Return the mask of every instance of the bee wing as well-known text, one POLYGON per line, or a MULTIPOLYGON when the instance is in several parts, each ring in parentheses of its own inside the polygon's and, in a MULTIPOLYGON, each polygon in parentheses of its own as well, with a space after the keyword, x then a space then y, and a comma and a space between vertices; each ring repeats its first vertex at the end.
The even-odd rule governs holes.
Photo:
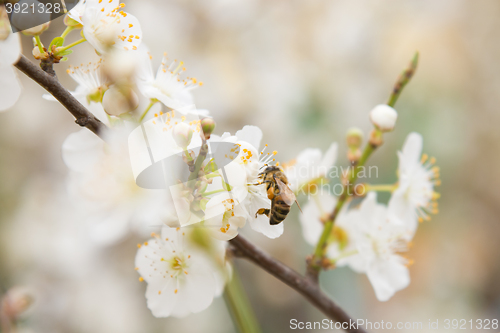
POLYGON ((283 200, 286 204, 290 206, 295 202, 297 201, 295 195, 291 189, 284 183, 278 178, 275 178, 276 182, 277 185, 280 192, 280 195, 283 200))
POLYGON ((295 198, 295 203, 296 203, 301 213, 303 213, 303 212, 297 200, 295 198))

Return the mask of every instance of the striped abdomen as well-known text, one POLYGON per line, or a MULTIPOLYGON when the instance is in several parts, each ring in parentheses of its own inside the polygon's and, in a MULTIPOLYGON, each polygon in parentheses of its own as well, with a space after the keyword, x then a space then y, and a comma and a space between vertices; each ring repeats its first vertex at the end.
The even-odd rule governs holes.
POLYGON ((272 201, 270 216, 270 223, 271 225, 275 225, 280 223, 285 219, 287 215, 290 211, 290 206, 285 203, 281 198, 280 196, 276 196, 272 201))

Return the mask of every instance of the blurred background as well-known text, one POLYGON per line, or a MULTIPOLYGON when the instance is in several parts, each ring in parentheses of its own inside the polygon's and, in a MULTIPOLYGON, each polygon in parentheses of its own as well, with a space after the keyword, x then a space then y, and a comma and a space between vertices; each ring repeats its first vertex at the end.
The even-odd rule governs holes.
MULTIPOLYGON (((194 92, 197 107, 209 109, 217 122, 217 133, 234 132, 245 125, 258 125, 264 132, 264 141, 279 152, 279 159, 286 162, 308 147, 325 149, 334 141, 339 142, 338 165, 347 165, 344 137, 348 127, 358 126, 368 133, 371 127, 367 114, 375 104, 387 102, 393 83, 417 50, 421 53, 418 71, 396 105, 399 115, 397 127, 368 163, 379 167, 379 177, 372 182, 385 183, 396 181, 397 154, 407 134, 414 130, 424 135, 424 152, 436 158, 441 170, 440 213, 420 226, 408 256, 416 262, 410 267, 412 284, 385 303, 378 302, 366 277, 341 268, 321 274, 321 284, 353 317, 376 321, 420 321, 452 319, 500 319, 500 263, 498 259, 500 228, 500 174, 495 170, 500 160, 499 150, 500 42, 500 2, 492 0, 349 1, 181 0, 155 1, 126 1, 128 11, 139 19, 156 68, 164 52, 185 62, 188 76, 195 76, 205 84, 194 92)), ((188 332, 231 332, 235 330, 222 299, 217 299, 209 309, 184 319, 156 319, 146 307, 145 288, 134 269, 135 243, 132 236, 116 246, 103 248, 91 244, 80 229, 80 215, 67 200, 65 182, 67 171, 61 157, 61 146, 67 135, 79 129, 68 112, 56 103, 41 100, 43 89, 19 73, 25 94, 13 109, 0 115, 0 284, 4 290, 17 285, 30 286, 37 300, 21 325, 28 332, 163 332, 181 330, 188 332)), ((294 291, 246 261, 236 262, 264 332, 286 332, 291 318, 301 321, 322 320, 324 316, 294 291)), ((295 209, 287 220, 284 235, 273 241, 245 227, 243 234, 284 263, 303 272, 305 256, 313 250, 303 240, 295 209)), ((69 64, 76 65, 94 53, 89 45, 78 46, 68 62, 56 66, 60 81, 72 91, 76 84, 64 73, 69 64)), ((46 44, 65 29, 60 18, 41 37, 46 44)), ((29 56, 32 48, 30 38, 23 37, 24 53, 29 56)))

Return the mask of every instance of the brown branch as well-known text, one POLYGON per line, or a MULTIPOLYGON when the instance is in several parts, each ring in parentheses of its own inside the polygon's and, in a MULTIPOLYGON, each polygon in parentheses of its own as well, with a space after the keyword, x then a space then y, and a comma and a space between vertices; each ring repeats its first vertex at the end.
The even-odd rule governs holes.
POLYGON ((358 327, 352 329, 351 324, 357 322, 335 303, 322 291, 317 283, 301 275, 289 267, 278 261, 267 254, 240 235, 236 237, 228 242, 238 251, 233 251, 233 254, 238 255, 251 261, 298 292, 307 299, 315 306, 330 318, 338 322, 344 323, 348 323, 348 327, 347 332, 357 332, 361 333, 366 331, 358 327))
POLYGON ((104 124, 91 113, 77 100, 52 76, 48 74, 30 61, 22 54, 15 66, 17 68, 45 89, 57 99, 76 119, 76 123, 81 126, 87 128, 94 133, 102 138, 102 134, 106 128, 106 125, 104 124))

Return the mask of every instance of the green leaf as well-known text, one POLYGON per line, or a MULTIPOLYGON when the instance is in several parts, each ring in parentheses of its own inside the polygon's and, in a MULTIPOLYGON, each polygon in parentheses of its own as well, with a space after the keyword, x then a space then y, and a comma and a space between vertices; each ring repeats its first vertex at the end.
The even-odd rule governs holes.
POLYGON ((73 53, 73 50, 67 50, 57 53, 58 56, 65 56, 70 54, 73 53))
POLYGON ((63 57, 60 61, 64 62, 68 60, 68 57, 63 57))
POLYGON ((57 47, 62 47, 64 43, 65 39, 62 37, 55 37, 51 42, 49 46, 48 50, 51 50, 53 45, 55 45, 57 47))

